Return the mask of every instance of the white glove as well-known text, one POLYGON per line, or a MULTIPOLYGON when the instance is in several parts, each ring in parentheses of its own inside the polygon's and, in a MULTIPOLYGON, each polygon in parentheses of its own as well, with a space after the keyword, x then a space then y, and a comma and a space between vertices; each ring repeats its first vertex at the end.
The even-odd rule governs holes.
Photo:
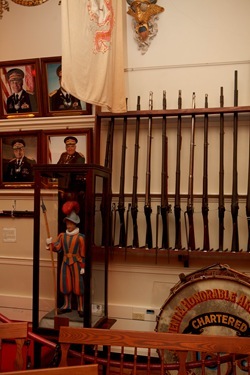
POLYGON ((46 244, 49 245, 52 243, 52 237, 46 239, 46 244))
POLYGON ((83 268, 81 268, 80 271, 80 275, 83 275, 85 273, 85 269, 83 268))

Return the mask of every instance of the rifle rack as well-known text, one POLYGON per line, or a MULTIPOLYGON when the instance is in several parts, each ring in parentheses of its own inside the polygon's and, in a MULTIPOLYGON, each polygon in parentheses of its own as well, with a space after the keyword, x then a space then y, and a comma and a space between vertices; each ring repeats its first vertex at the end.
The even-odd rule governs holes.
POLYGON ((4 217, 19 218, 34 218, 34 211, 30 211, 24 210, 26 211, 10 210, 2 210, 4 211, 0 211, 0 217, 4 217))
MULTIPOLYGON (((189 118, 196 118, 202 123, 206 117, 215 123, 222 117, 229 122, 231 122, 237 117, 238 122, 244 121, 250 112, 250 106, 233 106, 231 107, 201 108, 181 109, 147 110, 139 110, 122 113, 96 112, 96 117, 95 138, 96 162, 102 164, 100 157, 101 144, 100 139, 101 130, 104 131, 106 126, 107 136, 105 166, 112 170, 114 159, 117 164, 118 162, 120 151, 114 152, 114 141, 118 140, 122 138, 117 130, 121 129, 124 119, 127 124, 127 133, 134 138, 134 132, 136 121, 140 120, 145 132, 145 125, 148 119, 153 119, 153 132, 159 130, 159 125, 164 118, 170 121, 172 131, 176 132, 177 127, 176 125, 178 118, 185 119, 185 124, 183 124, 183 129, 187 130, 187 122, 189 127, 189 118)), ((182 246, 175 248, 174 239, 166 249, 161 249, 158 245, 159 239, 158 233, 155 233, 154 243, 152 247, 148 249, 146 245, 140 246, 133 248, 130 244, 132 241, 128 237, 128 228, 126 228, 126 238, 127 242, 126 246, 119 246, 117 235, 111 239, 111 257, 118 252, 126 259, 133 254, 141 254, 155 257, 155 263, 159 262, 164 257, 170 258, 174 257, 183 262, 184 266, 188 267, 190 258, 195 257, 207 257, 224 258, 224 256, 240 257, 249 259, 249 248, 240 245, 239 249, 227 249, 231 246, 219 247, 213 243, 211 248, 204 250, 201 243, 195 249, 182 246)), ((133 189, 124 193, 123 197, 128 207, 128 211, 131 211, 131 204, 133 189)), ((152 200, 156 201, 154 214, 158 210, 161 194, 159 185, 159 192, 151 195, 152 200)), ((112 197, 113 207, 118 207, 117 203, 120 196, 120 192, 115 192, 112 185, 112 197)), ((214 200, 218 210, 219 194, 208 194, 209 203, 214 200)), ((172 191, 168 191, 168 197, 174 208, 175 193, 172 187, 172 191)), ((247 197, 247 193, 236 196, 245 210, 244 203, 247 197)), ((198 206, 202 199, 202 194, 196 192, 193 196, 198 202, 198 206)), ((112 208, 111 218, 118 222, 118 216, 114 213, 118 208, 112 208)), ((229 206, 232 194, 223 194, 223 199, 228 200, 227 205, 229 206)), ((183 190, 180 195, 182 202, 186 200, 189 196, 183 190)), ((138 199, 143 200, 146 193, 137 194, 138 199)), ((215 124, 217 126, 208 127, 208 131, 213 128, 219 131, 219 126, 215 124)), ((144 236, 144 228, 140 229, 140 237, 144 236)), ((113 222, 111 226, 115 229, 116 223, 113 222)), ((250 230, 248 234, 244 233, 245 237, 250 236, 250 230)), ((172 219, 172 233, 173 231, 174 223, 172 219)), ((161 145, 157 145, 157 152, 161 145)), ((167 160, 172 160, 169 155, 167 160)), ((224 237, 226 237, 226 232, 223 233, 224 237)), ((167 125, 167 136, 169 129, 167 125)), ((127 142, 131 147, 131 142, 127 142)), ((139 176, 133 176, 134 179, 139 176)), ((110 179, 113 180, 112 174, 110 179)), ((133 150, 129 154, 133 154, 133 150)), ((117 170, 117 166, 113 170, 117 170)), ((182 230, 185 233, 184 227, 182 230)))

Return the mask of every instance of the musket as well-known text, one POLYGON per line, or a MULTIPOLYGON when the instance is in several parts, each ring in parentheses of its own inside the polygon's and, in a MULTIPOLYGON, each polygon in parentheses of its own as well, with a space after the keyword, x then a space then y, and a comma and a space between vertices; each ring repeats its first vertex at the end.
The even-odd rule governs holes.
MULTIPOLYGON (((233 132, 233 173, 232 194, 231 207, 231 211, 233 226, 232 240, 231 251, 234 252, 239 252, 239 246, 238 223, 238 212, 239 208, 238 201, 238 182, 237 161, 237 157, 238 135, 238 115, 235 111, 234 115, 233 132)), ((235 71, 234 92, 234 106, 236 107, 238 106, 238 102, 237 75, 237 71, 235 71)))
POLYGON ((248 161, 249 159, 248 172, 248 186, 247 190, 246 205, 246 212, 248 228, 248 235, 247 248, 247 252, 250 252, 250 136, 249 139, 249 156, 248 161))
MULTIPOLYGON (((177 144, 176 165, 176 174, 175 195, 175 203, 174 207, 175 223, 175 249, 181 250, 180 249, 182 248, 181 231, 181 216, 180 195, 180 173, 181 167, 180 169, 181 151, 181 144, 182 140, 181 133, 181 127, 182 119, 181 115, 178 115, 177 134, 177 144)), ((179 90, 178 101, 178 109, 182 109, 182 103, 181 90, 179 90)))
MULTIPOLYGON (((194 223, 193 216, 194 212, 193 199, 193 189, 194 167, 194 158, 195 136, 195 116, 196 115, 192 114, 191 127, 190 151, 189 175, 188 192, 187 207, 186 211, 188 218, 189 227, 188 234, 188 250, 195 250, 196 248, 195 244, 194 223)), ((195 93, 193 93, 192 100, 192 108, 195 108, 195 93)))
POLYGON ((125 220, 124 216, 125 212, 124 188, 125 182, 125 171, 126 155, 126 151, 127 145, 126 147, 127 127, 127 118, 125 115, 123 125, 123 130, 122 151, 121 164, 120 181, 119 198, 117 210, 118 210, 120 221, 119 245, 119 247, 125 247, 126 245, 126 237, 125 220))
MULTIPOLYGON (((114 117, 112 117, 109 123, 109 125, 107 135, 106 143, 105 160, 104 165, 106 168, 110 168, 112 171, 113 153, 113 146, 114 126, 114 117)), ((105 204, 104 203, 104 197, 103 195, 100 205, 100 209, 102 220, 102 240, 101 242, 103 246, 105 245, 107 234, 104 229, 107 218, 107 214, 104 209, 105 204)), ((112 221, 111 208, 110 209, 109 216, 110 222, 112 221)), ((108 236, 109 239, 110 237, 112 242, 112 228, 111 231, 109 235, 108 236)))
MULTIPOLYGON (((204 119, 204 147, 203 168, 203 186, 202 205, 203 227, 204 227, 203 242, 203 250, 206 251, 210 251, 209 231, 208 216, 209 207, 208 206, 208 114, 205 114, 204 119)), ((205 98, 205 108, 208 108, 208 96, 206 93, 205 98)))
MULTIPOLYGON (((219 224, 219 251, 223 251, 224 245, 224 215, 225 211, 224 196, 224 115, 222 112, 220 115, 220 157, 219 178, 219 204, 218 208, 219 224)), ((220 90, 220 107, 224 108, 224 102, 223 87, 221 87, 220 90)))
MULTIPOLYGON (((152 116, 150 113, 149 117, 148 124, 147 149, 147 154, 146 175, 145 200, 144 211, 146 219, 146 238, 145 245, 146 249, 151 249, 152 247, 152 237, 151 216, 152 211, 151 204, 150 190, 151 168, 151 152, 152 130, 152 116)), ((149 98, 149 110, 153 110, 153 93, 154 92, 150 91, 149 98)))
MULTIPOLYGON (((137 116, 136 119, 135 139, 134 154, 134 164, 133 181, 132 196, 131 213, 133 225, 133 232, 132 247, 134 248, 138 248, 139 246, 138 225, 137 225, 138 203, 137 194, 138 172, 139 147, 139 143, 140 123, 140 116, 137 116)), ((140 109, 140 96, 138 96, 137 99, 137 111, 141 110, 140 109)))
POLYGON ((104 165, 107 169, 108 168, 112 169, 112 165, 113 147, 113 143, 114 125, 114 118, 112 117, 109 123, 108 132, 107 134, 106 145, 105 160, 104 165))
MULTIPOLYGON (((169 249, 169 236, 168 219, 168 215, 170 211, 171 207, 168 202, 168 159, 167 161, 168 153, 168 140, 166 130, 166 115, 163 115, 162 124, 162 161, 161 184, 161 205, 162 227, 162 249, 169 249)), ((167 101, 166 98, 166 92, 164 89, 163 94, 163 110, 166 110, 167 101)))

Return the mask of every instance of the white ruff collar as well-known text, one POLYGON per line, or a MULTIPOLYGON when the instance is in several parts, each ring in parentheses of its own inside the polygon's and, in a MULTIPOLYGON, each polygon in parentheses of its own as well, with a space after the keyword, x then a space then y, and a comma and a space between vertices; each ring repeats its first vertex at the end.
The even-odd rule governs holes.
POLYGON ((79 233, 79 228, 78 227, 74 229, 74 230, 70 232, 67 230, 66 229, 66 234, 72 236, 79 233))

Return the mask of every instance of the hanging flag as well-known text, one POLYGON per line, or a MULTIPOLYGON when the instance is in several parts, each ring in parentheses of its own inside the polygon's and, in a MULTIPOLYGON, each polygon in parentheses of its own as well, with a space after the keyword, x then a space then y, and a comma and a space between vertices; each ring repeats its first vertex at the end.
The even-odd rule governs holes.
POLYGON ((123 47, 123 19, 122 14, 123 0, 62 0, 62 86, 73 95, 85 102, 104 107, 113 112, 126 112, 126 102, 124 72, 123 47))

